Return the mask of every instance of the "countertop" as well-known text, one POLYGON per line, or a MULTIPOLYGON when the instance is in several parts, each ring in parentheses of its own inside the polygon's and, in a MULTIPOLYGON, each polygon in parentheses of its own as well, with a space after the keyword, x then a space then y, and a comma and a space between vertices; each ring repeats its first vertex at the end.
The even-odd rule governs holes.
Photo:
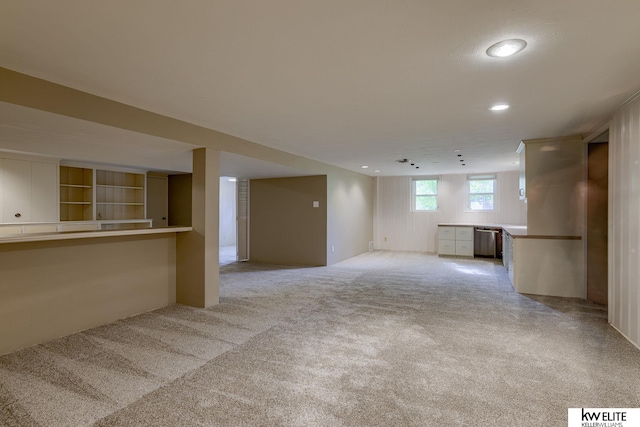
POLYGON ((580 240, 582 236, 571 236, 549 235, 532 235, 528 234, 527 227, 522 225, 498 224, 468 223, 439 223, 438 226, 462 226, 477 227, 500 228, 514 238, 544 239, 580 240))
POLYGON ((165 228, 149 228, 135 229, 113 230, 81 231, 54 232, 50 233, 32 233, 5 235, 0 236, 0 244, 32 242, 49 241, 75 239, 83 239, 122 236, 173 233, 192 231, 192 227, 167 227, 165 228))

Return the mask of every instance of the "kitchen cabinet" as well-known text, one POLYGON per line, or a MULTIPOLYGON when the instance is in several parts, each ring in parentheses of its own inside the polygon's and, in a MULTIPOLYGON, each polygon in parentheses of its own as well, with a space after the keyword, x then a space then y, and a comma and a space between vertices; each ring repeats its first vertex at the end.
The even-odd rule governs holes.
POLYGON ((57 163, 33 161, 9 158, 0 158, 1 189, 0 193, 1 203, 1 223, 38 222, 52 222, 57 221, 57 163))
POLYGON ((474 227, 470 226, 438 226, 438 255, 452 255, 473 257, 474 253, 474 227))

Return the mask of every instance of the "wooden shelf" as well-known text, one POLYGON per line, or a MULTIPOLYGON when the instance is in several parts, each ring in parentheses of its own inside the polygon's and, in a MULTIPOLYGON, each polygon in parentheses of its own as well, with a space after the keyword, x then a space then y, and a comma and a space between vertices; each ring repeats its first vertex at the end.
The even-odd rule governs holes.
POLYGON ((145 205, 146 198, 145 189, 146 178, 144 174, 139 173, 102 170, 96 170, 96 219, 101 220, 113 220, 144 219, 146 214, 145 205))
POLYGON ((96 187, 105 188, 114 188, 123 189, 140 190, 144 190, 144 187, 130 186, 111 185, 97 184, 96 187))
POLYGON ((100 205, 116 205, 135 206, 144 206, 144 203, 133 203, 115 202, 98 202, 95 204, 100 205))
POLYGON ((146 177, 144 173, 126 172, 76 167, 66 166, 60 166, 60 221, 123 220, 130 220, 145 219, 146 215, 145 205, 146 201, 146 177))
POLYGON ((84 221, 93 220, 93 169, 64 166, 60 166, 60 221, 84 221))
POLYGON ((92 188, 92 186, 90 185, 82 185, 64 184, 60 184, 60 187, 77 188, 92 188))

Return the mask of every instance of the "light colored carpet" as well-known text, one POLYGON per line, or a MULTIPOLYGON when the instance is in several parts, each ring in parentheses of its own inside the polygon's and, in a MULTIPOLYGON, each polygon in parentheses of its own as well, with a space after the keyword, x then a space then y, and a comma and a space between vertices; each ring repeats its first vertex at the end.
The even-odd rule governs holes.
POLYGON ((219 265, 222 266, 230 264, 236 262, 237 258, 237 249, 236 245, 230 245, 226 246, 219 246, 219 265))
POLYGON ((566 425, 568 407, 640 407, 640 351, 607 324, 605 308, 582 300, 523 296, 513 292, 502 265, 488 260, 440 259, 435 255, 374 251, 327 268, 286 268, 237 262, 221 268, 221 304, 207 310, 173 306, 29 348, 0 358, 0 424, 10 426, 242 426, 421 426, 566 425))

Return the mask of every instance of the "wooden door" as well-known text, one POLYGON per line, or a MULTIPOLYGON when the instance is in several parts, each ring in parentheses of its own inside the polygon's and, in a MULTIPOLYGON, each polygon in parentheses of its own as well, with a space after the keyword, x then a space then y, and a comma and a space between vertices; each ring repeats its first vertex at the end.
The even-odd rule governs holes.
POLYGON ((147 178, 147 218, 153 220, 152 224, 153 228, 168 227, 168 177, 164 176, 153 176, 149 175, 147 178))
POLYGON ((608 143, 588 143, 588 176, 587 199, 587 298, 597 303, 606 305, 608 301, 608 143))

